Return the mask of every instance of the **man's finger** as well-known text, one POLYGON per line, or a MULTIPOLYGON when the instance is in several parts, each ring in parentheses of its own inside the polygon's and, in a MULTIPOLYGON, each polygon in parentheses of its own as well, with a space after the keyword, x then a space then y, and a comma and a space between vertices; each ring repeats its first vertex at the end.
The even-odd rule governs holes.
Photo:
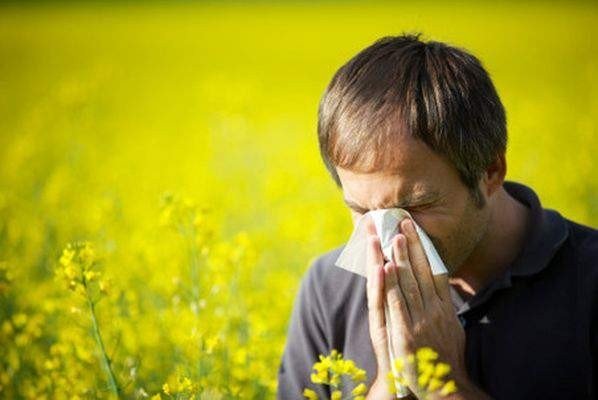
POLYGON ((377 233, 375 225, 371 215, 367 215, 366 217, 365 215, 365 221, 364 221, 366 229, 366 232, 369 234, 378 236, 377 235, 377 233))
POLYGON ((394 236, 392 240, 393 252, 393 260, 396 267, 398 283, 407 305, 412 321, 416 321, 422 318, 424 313, 424 304, 421 292, 409 259, 406 243, 405 235, 399 234, 394 236))
POLYGON ((417 233, 415 225, 409 218, 405 218, 401 223, 401 230, 405 235, 407 239, 407 245, 409 257, 412 267, 424 300, 424 307, 427 307, 427 302, 434 298, 438 298, 435 288, 431 269, 424 250, 417 233))
POLYGON ((368 277, 372 271, 376 270, 374 267, 382 268, 384 264, 384 257, 381 248, 380 240, 377 235, 368 233, 366 239, 367 243, 366 252, 366 273, 368 277))
POLYGON ((375 236, 368 234, 367 241, 366 259, 367 265, 367 285, 368 307, 383 307, 382 289, 380 287, 381 283, 378 280, 378 276, 383 266, 383 260, 379 253, 380 240, 375 236))
POLYGON ((436 289, 439 297, 441 298, 442 302, 452 305, 452 302, 450 292, 450 286, 447 272, 442 274, 433 275, 434 280, 436 289))
POLYGON ((406 303, 397 281, 397 275, 396 266, 391 260, 384 265, 384 288, 386 295, 386 303, 388 307, 388 315, 387 322, 390 326, 390 330, 393 334, 392 341, 393 348, 397 354, 401 354, 406 348, 404 340, 406 335, 411 331, 412 320, 406 303))
POLYGON ((376 356, 379 371, 388 371, 390 368, 390 361, 388 353, 388 341, 384 309, 384 272, 381 257, 376 255, 380 246, 378 237, 372 235, 368 235, 367 245, 368 247, 368 262, 367 293, 368 316, 370 336, 374 352, 376 356))

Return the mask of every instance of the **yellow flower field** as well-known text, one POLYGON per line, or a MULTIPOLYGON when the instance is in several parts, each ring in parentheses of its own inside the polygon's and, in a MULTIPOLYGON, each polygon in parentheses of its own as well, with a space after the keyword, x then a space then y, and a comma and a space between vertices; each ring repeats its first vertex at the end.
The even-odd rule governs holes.
POLYGON ((598 46, 598 7, 591 3, 506 3, 497 7, 477 2, 448 5, 441 3, 297 3, 124 3, 90 4, 41 2, 0 6, 0 398, 64 399, 89 398, 136 398, 188 399, 273 398, 288 320, 300 279, 314 257, 347 241, 352 221, 319 157, 316 133, 317 102, 334 71, 352 55, 381 36, 419 29, 425 37, 459 45, 475 53, 488 69, 507 110, 509 134, 507 178, 533 186, 545 207, 557 209, 568 218, 593 226, 598 226, 598 46))

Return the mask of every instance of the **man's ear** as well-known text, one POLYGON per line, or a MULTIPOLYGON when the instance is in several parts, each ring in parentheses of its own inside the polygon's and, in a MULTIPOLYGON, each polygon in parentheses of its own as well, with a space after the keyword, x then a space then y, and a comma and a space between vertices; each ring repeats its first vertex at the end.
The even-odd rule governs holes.
POLYGON ((497 190, 502 186, 505 178, 507 169, 506 162, 505 153, 500 153, 494 162, 488 166, 484 175, 484 184, 486 196, 489 197, 497 190))

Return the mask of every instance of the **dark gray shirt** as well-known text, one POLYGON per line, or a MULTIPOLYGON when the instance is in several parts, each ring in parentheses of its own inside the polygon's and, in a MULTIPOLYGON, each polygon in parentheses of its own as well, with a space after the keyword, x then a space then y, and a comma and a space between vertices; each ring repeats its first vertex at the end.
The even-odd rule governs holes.
MULTIPOLYGON (((466 365, 471 381, 495 399, 598 399, 598 245, 598 230, 571 221, 553 210, 543 208, 535 192, 526 185, 506 180, 504 186, 508 193, 530 208, 532 221, 524 247, 514 262, 497 278, 476 293, 458 312, 466 333, 466 365)), ((324 399, 331 395, 325 386, 310 383, 311 369, 319 354, 327 354, 335 348, 367 371, 369 387, 376 375, 376 361, 369 336, 365 278, 333 265, 344 246, 340 246, 318 257, 311 265, 302 280, 293 307, 284 351, 278 372, 278 399, 301 399, 304 387, 314 390, 324 399)), ((346 392, 353 387, 345 381, 346 392)))

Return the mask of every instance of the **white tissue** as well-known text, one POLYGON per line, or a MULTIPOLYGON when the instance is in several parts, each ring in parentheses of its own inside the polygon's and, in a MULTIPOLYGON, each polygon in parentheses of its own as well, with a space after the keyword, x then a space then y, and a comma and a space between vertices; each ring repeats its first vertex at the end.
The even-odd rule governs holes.
MULTIPOLYGON (((393 260, 392 238, 399 232, 399 223, 405 218, 410 218, 415 227, 427 257, 433 275, 443 274, 448 272, 443 262, 428 236, 419 226, 406 210, 398 208, 371 210, 360 217, 348 242, 334 264, 339 267, 358 274, 367 277, 366 265, 367 233, 365 222, 369 215, 373 220, 380 240, 383 253, 386 260, 393 260)), ((395 382, 397 398, 406 397, 410 392, 408 388, 395 382)), ((388 346, 390 358, 392 361, 395 357, 390 340, 388 346)), ((385 301, 385 317, 388 322, 389 314, 388 306, 385 301)), ((387 325, 387 336, 391 337, 389 325, 387 325)), ((391 363, 395 375, 394 363, 391 363)))
POLYGON ((357 222, 351 237, 336 261, 335 265, 363 276, 367 278, 366 265, 367 233, 365 224, 367 216, 370 215, 374 222, 380 240, 383 253, 387 260, 392 260, 392 238, 399 232, 399 222, 406 218, 410 218, 413 222, 431 267, 432 274, 436 275, 448 272, 443 262, 428 236, 419 226, 406 210, 398 208, 388 208, 369 211, 360 217, 357 222))

